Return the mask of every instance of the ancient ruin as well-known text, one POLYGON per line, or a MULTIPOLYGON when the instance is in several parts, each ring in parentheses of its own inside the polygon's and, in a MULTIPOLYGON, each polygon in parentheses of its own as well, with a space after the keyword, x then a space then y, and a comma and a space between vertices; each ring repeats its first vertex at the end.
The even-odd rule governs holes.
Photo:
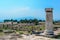
POLYGON ((53 8, 45 8, 46 16, 45 28, 44 35, 47 35, 45 36, 49 35, 53 36, 54 35, 53 28, 53 8))

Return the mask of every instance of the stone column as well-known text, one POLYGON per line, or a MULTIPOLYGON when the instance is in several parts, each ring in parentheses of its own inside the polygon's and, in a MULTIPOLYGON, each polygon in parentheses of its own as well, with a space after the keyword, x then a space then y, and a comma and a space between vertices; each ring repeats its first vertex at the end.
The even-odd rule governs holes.
POLYGON ((45 28, 44 34, 47 35, 53 35, 54 34, 53 29, 53 8, 45 8, 46 15, 46 19, 45 28))

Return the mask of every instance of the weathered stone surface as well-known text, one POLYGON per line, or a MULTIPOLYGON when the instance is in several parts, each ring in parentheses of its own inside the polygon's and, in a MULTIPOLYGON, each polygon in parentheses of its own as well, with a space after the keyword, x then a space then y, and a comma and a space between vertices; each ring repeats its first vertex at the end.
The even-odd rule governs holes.
POLYGON ((54 34, 53 29, 53 9, 51 8, 47 8, 45 9, 46 13, 46 22, 45 27, 46 25, 44 33, 46 35, 53 35, 54 34))

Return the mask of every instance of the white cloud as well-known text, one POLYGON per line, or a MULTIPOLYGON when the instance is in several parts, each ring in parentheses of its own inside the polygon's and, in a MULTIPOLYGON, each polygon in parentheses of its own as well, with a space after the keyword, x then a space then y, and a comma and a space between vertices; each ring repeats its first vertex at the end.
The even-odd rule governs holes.
POLYGON ((22 12, 26 12, 30 10, 30 8, 28 7, 19 7, 21 8, 17 8, 5 9, 0 10, 0 13, 13 13, 22 12))
POLYGON ((28 7, 24 7, 20 8, 16 8, 10 11, 14 13, 19 12, 26 12, 30 10, 30 8, 28 7))

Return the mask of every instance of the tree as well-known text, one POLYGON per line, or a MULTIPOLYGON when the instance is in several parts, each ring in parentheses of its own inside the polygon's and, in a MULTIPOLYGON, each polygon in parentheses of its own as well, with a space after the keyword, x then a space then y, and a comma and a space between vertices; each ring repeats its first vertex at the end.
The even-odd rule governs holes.
POLYGON ((4 22, 17 22, 17 20, 12 20, 14 19, 8 20, 10 19, 5 19, 4 22))
POLYGON ((36 19, 34 19, 31 21, 37 25, 38 24, 38 20, 36 19))
POLYGON ((4 22, 10 22, 12 20, 5 19, 4 22))

